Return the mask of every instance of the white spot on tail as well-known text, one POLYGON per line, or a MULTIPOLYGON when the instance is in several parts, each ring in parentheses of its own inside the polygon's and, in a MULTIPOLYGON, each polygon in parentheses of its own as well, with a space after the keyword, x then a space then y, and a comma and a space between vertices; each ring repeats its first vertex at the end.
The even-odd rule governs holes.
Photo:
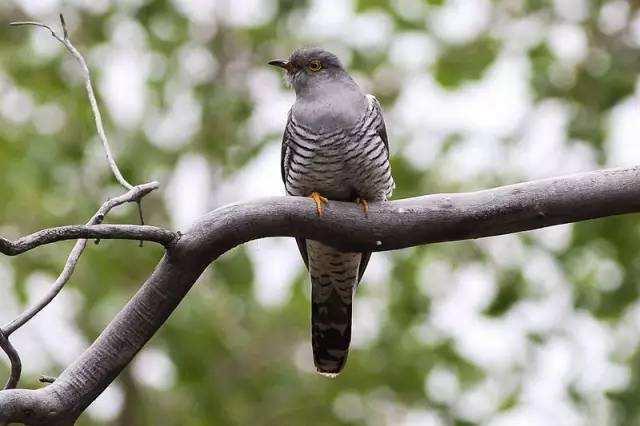
POLYGON ((336 378, 339 374, 340 373, 331 373, 323 372, 316 370, 316 373, 324 377, 330 378, 332 379, 336 378))

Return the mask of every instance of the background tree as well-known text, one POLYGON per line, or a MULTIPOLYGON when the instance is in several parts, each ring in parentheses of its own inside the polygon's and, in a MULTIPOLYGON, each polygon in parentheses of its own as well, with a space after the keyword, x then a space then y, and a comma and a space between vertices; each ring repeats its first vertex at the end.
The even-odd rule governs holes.
MULTIPOLYGON (((105 111, 105 120, 123 172, 133 182, 160 180, 163 194, 145 198, 146 222, 184 230, 200 214, 223 203, 282 193, 278 169, 279 138, 292 95, 265 62, 303 44, 320 44, 338 53, 364 86, 380 97, 386 110, 399 197, 483 188, 498 184, 634 162, 639 158, 636 81, 639 67, 640 20, 635 3, 571 1, 327 2, 250 1, 174 2, 131 1, 66 4, 36 1, 5 2, 0 5, 2 23, 24 17, 55 23, 58 11, 64 12, 76 45, 86 52, 105 111)), ((79 424, 146 424, 279 423, 358 424, 515 422, 520 418, 539 425, 562 419, 568 423, 629 423, 637 419, 638 379, 638 218, 628 216, 470 242, 435 245, 375 255, 355 305, 354 350, 346 373, 334 382, 312 375, 308 331, 308 282, 291 240, 263 240, 235 249, 216 262, 146 349, 82 418, 79 424)), ((121 193, 104 163, 76 63, 45 32, 9 30, 0 25, 0 146, 2 235, 23 235, 40 228, 84 221, 107 197, 121 193)), ((55 375, 92 341, 151 271, 162 251, 150 244, 139 250, 135 243, 105 241, 87 250, 69 286, 44 312, 14 336, 27 370, 22 384, 37 387, 36 377, 44 372, 55 375)), ((62 267, 70 245, 47 246, 15 259, 0 258, 0 318, 3 324, 46 289, 62 267)), ((131 207, 110 219, 134 224, 138 213, 131 207)))

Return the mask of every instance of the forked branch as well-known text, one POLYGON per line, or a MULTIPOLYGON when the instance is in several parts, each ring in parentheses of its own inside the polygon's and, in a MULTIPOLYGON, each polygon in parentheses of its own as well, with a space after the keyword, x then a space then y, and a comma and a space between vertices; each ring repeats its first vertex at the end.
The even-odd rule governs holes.
POLYGON ((86 238, 130 238, 134 235, 141 243, 145 240, 158 242, 167 246, 176 236, 171 232, 154 227, 112 226, 95 227, 103 222, 106 215, 112 208, 128 202, 137 202, 141 225, 145 225, 141 208, 141 201, 143 197, 159 187, 157 181, 134 187, 124 178, 117 165, 109 144, 104 128, 101 115, 94 92, 89 69, 84 58, 70 41, 63 14, 59 16, 63 31, 62 38, 49 26, 38 22, 13 22, 10 26, 34 26, 47 29, 55 39, 61 43, 80 64, 84 74, 86 89, 99 138, 103 146, 108 164, 115 178, 128 192, 104 203, 84 227, 75 226, 50 229, 22 238, 15 242, 0 238, 0 252, 10 255, 15 255, 41 245, 65 239, 79 239, 69 255, 63 270, 47 293, 33 306, 29 308, 14 320, 0 329, 0 347, 8 356, 11 367, 11 374, 5 388, 14 388, 20 379, 21 365, 19 356, 9 341, 9 336, 32 318, 52 301, 56 297, 73 274, 75 267, 87 244, 86 238))
POLYGON ((330 202, 321 218, 317 216, 314 203, 310 199, 297 197, 279 197, 223 207, 202 218, 171 247, 154 272, 90 347, 49 386, 35 391, 17 389, 0 391, 0 421, 20 421, 32 425, 72 424, 88 405, 106 388, 167 319, 208 264, 230 249, 253 239, 275 236, 305 237, 320 240, 339 248, 356 251, 369 250, 375 251, 397 249, 429 243, 487 237, 620 214, 640 212, 640 167, 598 171, 529 182, 470 193, 436 194, 385 203, 371 203, 367 217, 354 203, 330 202))

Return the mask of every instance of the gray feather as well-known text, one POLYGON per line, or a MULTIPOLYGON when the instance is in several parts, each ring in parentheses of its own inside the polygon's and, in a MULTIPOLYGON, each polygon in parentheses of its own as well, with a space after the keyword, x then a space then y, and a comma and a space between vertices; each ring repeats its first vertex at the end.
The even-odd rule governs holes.
MULTIPOLYGON (((319 49, 296 51, 289 60, 289 78, 296 91, 296 101, 290 110, 282 142, 281 173, 288 195, 307 196, 316 191, 330 200, 351 201, 362 198, 368 201, 384 201, 390 196, 395 186, 390 170, 388 137, 380 105, 374 96, 364 94, 343 68, 335 56, 319 49), (323 68, 318 72, 310 72, 304 65, 312 60, 321 61, 323 68)), ((371 253, 344 253, 319 242, 297 238, 298 247, 311 275, 312 287, 312 338, 315 365, 320 373, 332 375, 339 373, 346 362, 351 336, 352 297, 368 263, 371 253)))

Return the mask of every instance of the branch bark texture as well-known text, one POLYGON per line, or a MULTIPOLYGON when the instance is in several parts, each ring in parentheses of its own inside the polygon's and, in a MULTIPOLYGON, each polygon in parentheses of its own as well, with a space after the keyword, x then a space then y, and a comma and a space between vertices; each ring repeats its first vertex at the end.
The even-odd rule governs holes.
POLYGON ((354 203, 330 202, 321 218, 316 215, 314 203, 309 199, 297 197, 278 197, 222 207, 203 217, 173 245, 169 246, 166 254, 153 273, 136 294, 89 348, 50 385, 38 390, 0 390, 0 422, 14 421, 34 425, 71 425, 88 405, 106 388, 167 319, 208 264, 230 249, 253 239, 275 236, 305 237, 320 240, 342 249, 376 251, 397 249, 430 243, 486 237, 620 214, 640 212, 640 166, 599 171, 529 182, 470 193, 438 194, 370 205, 368 216, 354 203))

